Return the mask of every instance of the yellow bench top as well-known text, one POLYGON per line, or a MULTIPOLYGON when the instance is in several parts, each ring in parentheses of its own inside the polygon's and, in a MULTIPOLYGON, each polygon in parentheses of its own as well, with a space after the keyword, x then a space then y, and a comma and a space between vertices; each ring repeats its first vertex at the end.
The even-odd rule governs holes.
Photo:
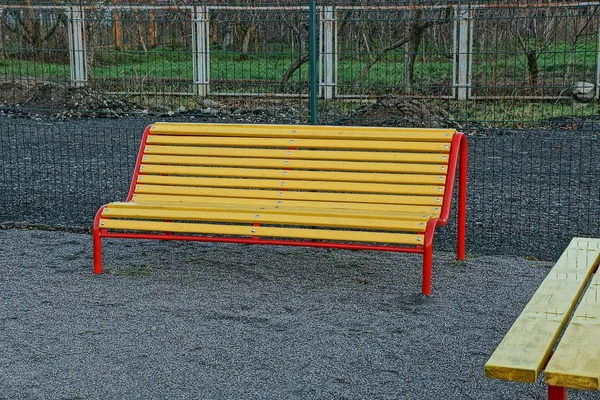
POLYGON ((600 389, 600 273, 593 274, 600 262, 600 239, 574 238, 556 263, 485 365, 485 373, 487 377, 524 382, 535 382, 541 371, 545 368, 545 379, 548 385, 582 389, 600 389), (553 350, 565 326, 568 326, 553 355, 553 350))
POLYGON ((111 230, 161 231, 197 234, 305 239, 423 246, 428 221, 440 218, 445 201, 451 201, 446 194, 453 140, 457 132, 453 129, 442 129, 272 125, 155 123, 148 130, 143 143, 130 198, 124 203, 110 203, 103 209, 98 227, 111 230))

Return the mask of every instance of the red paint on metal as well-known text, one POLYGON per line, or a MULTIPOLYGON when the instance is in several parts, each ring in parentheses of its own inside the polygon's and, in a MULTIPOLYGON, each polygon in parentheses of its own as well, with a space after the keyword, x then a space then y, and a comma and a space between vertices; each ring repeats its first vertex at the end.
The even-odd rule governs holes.
POLYGON ((141 145, 139 149, 135 167, 133 176, 128 195, 126 201, 128 202, 132 200, 134 194, 138 179, 139 172, 143 157, 147 141, 152 125, 148 125, 144 131, 142 138, 141 145))
POLYGON ((548 400, 567 400, 567 389, 564 387, 552 386, 548 386, 548 400))
POLYGON ((230 237, 220 237, 202 236, 180 235, 165 236, 162 234, 144 234, 112 232, 106 232, 102 237, 138 239, 182 240, 187 241, 212 242, 224 242, 229 243, 252 244, 275 245, 308 247, 329 248, 352 250, 370 250, 396 252, 415 253, 422 254, 424 251, 422 246, 410 247, 371 245, 367 245, 343 243, 322 242, 300 241, 269 239, 261 239, 230 237))
MULTIPOLYGON (((256 235, 257 236, 252 236, 252 239, 256 241, 256 240, 260 240, 260 236, 256 235)), ((261 224, 259 223, 253 223, 253 226, 256 227, 260 227, 261 224)))
POLYGON ((433 236, 438 221, 439 220, 435 219, 428 221, 425 233, 423 250, 424 250, 423 262, 422 285, 422 293, 428 296, 431 294, 431 284, 432 262, 433 236))
POLYGON ((445 226, 448 221, 452 198, 454 182, 456 174, 456 168, 460 149, 463 144, 464 134, 458 131, 454 136, 452 140, 450 149, 447 175, 445 185, 441 214, 437 226, 445 226))
POLYGON ((460 155, 459 186, 458 213, 458 229, 457 258, 460 260, 464 260, 465 256, 466 225, 466 212, 467 190, 467 174, 468 152, 468 147, 466 137, 461 140, 460 155))
POLYGON ((468 147, 465 135, 458 131, 454 136, 451 145, 448 166, 448 172, 445 185, 445 189, 441 214, 437 226, 445 226, 448 221, 450 213, 454 182, 456 176, 457 164, 459 172, 458 205, 458 224, 457 247, 457 259, 464 260, 465 256, 466 220, 466 187, 468 147))
POLYGON ((97 212, 94 220, 93 231, 93 243, 94 265, 94 273, 99 275, 102 271, 102 263, 101 240, 101 230, 99 226, 99 222, 102 213, 106 206, 102 206, 97 212))

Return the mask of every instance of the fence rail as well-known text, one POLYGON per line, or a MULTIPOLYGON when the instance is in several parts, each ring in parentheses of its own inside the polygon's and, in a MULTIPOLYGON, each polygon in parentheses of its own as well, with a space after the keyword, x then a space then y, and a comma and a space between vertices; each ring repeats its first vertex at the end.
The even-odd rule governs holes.
MULTIPOLYGON (((505 99, 548 100, 571 99, 573 83, 585 81, 596 99, 600 95, 599 2, 536 4, 429 4, 420 8, 400 5, 377 6, 321 5, 317 7, 319 22, 314 28, 318 31, 318 86, 321 99, 364 98, 394 92, 407 96, 476 100, 505 99)), ((308 6, 143 5, 38 6, 29 9, 13 5, 0 5, 3 20, 0 39, 4 62, 0 72, 4 80, 21 81, 33 80, 69 82, 73 86, 92 85, 115 92, 121 92, 210 95, 295 96, 307 94, 307 70, 300 67, 308 60, 308 6), (120 65, 114 69, 106 65, 129 57, 139 61, 137 66, 120 65), (171 79, 169 90, 151 82, 156 79, 171 79), (69 76, 59 61, 69 58, 69 76), (295 84, 288 83, 291 76, 297 77, 295 84)))

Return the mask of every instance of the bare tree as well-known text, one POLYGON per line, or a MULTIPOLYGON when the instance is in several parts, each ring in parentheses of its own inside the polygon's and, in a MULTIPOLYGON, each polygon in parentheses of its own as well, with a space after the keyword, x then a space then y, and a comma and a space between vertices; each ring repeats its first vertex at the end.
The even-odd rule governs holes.
POLYGON ((47 47, 49 39, 54 35, 61 24, 66 25, 67 18, 62 11, 58 10, 52 12, 53 17, 44 19, 36 11, 33 5, 33 0, 25 0, 24 10, 17 10, 12 19, 6 18, 8 11, 3 13, 2 24, 5 28, 17 35, 25 45, 26 53, 29 57, 36 57, 40 54, 37 50, 47 47))
POLYGON ((516 9, 513 18, 513 23, 508 25, 508 29, 516 39, 526 59, 528 75, 528 85, 531 91, 537 91, 539 83, 539 71, 538 60, 540 56, 548 47, 556 36, 559 26, 557 22, 557 10, 549 7, 545 8, 540 7, 533 9, 516 9))
POLYGON ((155 5, 155 0, 151 0, 150 3, 151 7, 148 12, 148 44, 150 48, 156 48, 156 14, 155 9, 151 6, 155 5))
POLYGON ((309 53, 305 51, 306 46, 306 42, 308 38, 309 27, 307 23, 303 23, 298 26, 298 24, 289 24, 294 30, 297 36, 299 45, 298 53, 298 57, 288 68, 284 74, 280 82, 279 86, 279 90, 282 91, 284 86, 298 69, 304 64, 309 61, 310 57, 309 53))
MULTIPOLYGON (((567 14, 567 19, 574 19, 574 23, 572 24, 575 33, 571 35, 567 35, 569 45, 567 67, 565 71, 565 79, 567 79, 573 74, 574 62, 574 54, 579 40, 588 29, 592 21, 597 19, 600 6, 596 5, 590 5, 583 9, 584 12, 580 12, 578 16, 574 15, 571 15, 571 10, 567 8, 565 11, 567 14)), ((595 28, 592 33, 596 35, 595 28)))
POLYGON ((408 44, 409 46, 409 51, 407 55, 407 87, 409 91, 413 84, 414 76, 414 67, 416 56, 422 41, 422 38, 425 31, 433 26, 446 24, 451 21, 452 11, 452 7, 447 7, 442 18, 436 19, 427 19, 423 18, 424 5, 417 7, 408 29, 404 36, 385 47, 372 57, 366 65, 362 69, 354 81, 356 87, 369 72, 372 67, 390 52, 408 44))
MULTIPOLYGON (((250 39, 252 35, 256 29, 256 18, 257 20, 256 10, 251 9, 249 18, 247 22, 243 20, 241 11, 238 15, 238 28, 241 32, 242 42, 241 51, 239 57, 239 61, 248 60, 248 55, 250 39)), ((256 8, 256 0, 253 0, 251 6, 256 8)))

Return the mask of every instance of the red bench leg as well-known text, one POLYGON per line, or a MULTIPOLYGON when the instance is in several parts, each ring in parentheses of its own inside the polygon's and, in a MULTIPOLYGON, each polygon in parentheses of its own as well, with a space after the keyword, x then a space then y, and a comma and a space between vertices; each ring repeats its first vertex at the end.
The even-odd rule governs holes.
POLYGON ((94 273, 99 275, 102 271, 102 265, 101 242, 101 237, 95 231, 94 234, 93 240, 94 264, 94 273))
POLYGON ((93 233, 93 243, 94 265, 94 273, 99 275, 102 271, 102 260, 101 237, 101 230, 99 227, 99 222, 100 216, 105 207, 103 205, 98 211, 94 220, 93 233))
POLYGON ((467 142, 464 138, 461 140, 460 151, 459 178, 458 209, 458 229, 457 260, 465 260, 465 247, 466 225, 466 221, 467 179, 467 165, 468 151, 467 142))
POLYGON ((567 390, 565 387, 553 386, 548 386, 548 400, 567 400, 567 390))
POLYGON ((424 237, 424 244, 423 248, 424 252, 423 261, 422 284, 422 294, 429 296, 431 293, 431 284, 432 262, 433 236, 436 226, 438 220, 430 220, 427 225, 424 237))
POLYGON ((425 249, 423 261, 422 286, 422 294, 429 296, 431 293, 431 286, 432 254, 432 249, 430 246, 429 249, 425 249))

